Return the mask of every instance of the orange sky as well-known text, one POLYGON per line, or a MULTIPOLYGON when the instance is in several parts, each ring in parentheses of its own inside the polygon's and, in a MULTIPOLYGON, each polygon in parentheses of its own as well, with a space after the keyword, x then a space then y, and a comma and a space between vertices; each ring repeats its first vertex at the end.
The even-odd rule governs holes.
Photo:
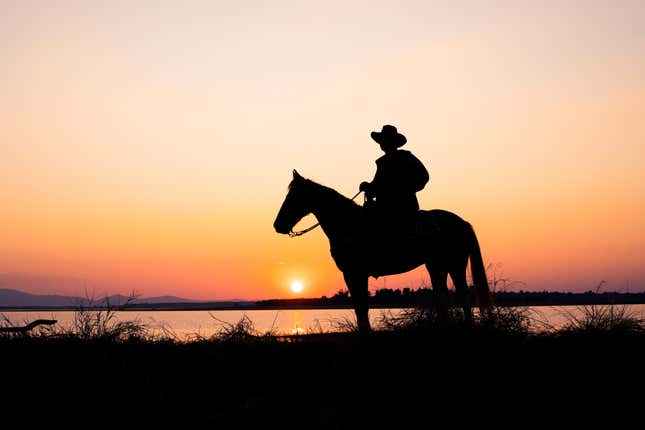
MULTIPOLYGON (((512 288, 531 290, 589 290, 605 279, 608 290, 645 290, 645 121, 645 6, 639 1, 580 1, 544 3, 504 2, 324 2, 324 6, 292 1, 229 3, 182 1, 101 2, 95 1, 4 1, 0 7, 0 224, 0 288, 17 288, 36 293, 83 294, 85 289, 106 293, 126 293, 134 288, 145 296, 168 294, 199 299, 290 297, 289 283, 298 278, 305 284, 304 296, 332 295, 344 285, 328 253, 328 242, 320 230, 294 240, 276 234, 271 227, 294 169, 351 197, 361 181, 372 179, 379 150, 368 134, 390 122, 408 137, 408 148, 428 166, 432 180, 418 196, 422 207, 452 210, 475 225, 486 262, 501 266, 501 275, 523 283, 512 288)), ((371 287, 421 287, 428 275, 419 269, 406 275, 370 281, 371 287)))

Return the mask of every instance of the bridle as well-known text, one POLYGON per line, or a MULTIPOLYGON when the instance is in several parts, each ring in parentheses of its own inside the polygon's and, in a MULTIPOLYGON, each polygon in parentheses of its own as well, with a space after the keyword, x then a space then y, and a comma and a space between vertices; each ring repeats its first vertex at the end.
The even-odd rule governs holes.
MULTIPOLYGON (((291 238, 300 236, 305 234, 311 231, 320 226, 319 222, 303 230, 297 231, 295 231, 291 230, 288 234, 291 238)), ((353 196, 351 200, 355 200, 358 195, 360 195, 362 191, 359 191, 353 196)))

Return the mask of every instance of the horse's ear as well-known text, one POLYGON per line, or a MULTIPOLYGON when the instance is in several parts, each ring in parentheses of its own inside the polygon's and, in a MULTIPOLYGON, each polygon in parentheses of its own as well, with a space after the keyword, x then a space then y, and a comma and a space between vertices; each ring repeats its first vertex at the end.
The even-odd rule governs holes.
POLYGON ((302 179, 302 177, 294 168, 293 173, 293 179, 302 179))

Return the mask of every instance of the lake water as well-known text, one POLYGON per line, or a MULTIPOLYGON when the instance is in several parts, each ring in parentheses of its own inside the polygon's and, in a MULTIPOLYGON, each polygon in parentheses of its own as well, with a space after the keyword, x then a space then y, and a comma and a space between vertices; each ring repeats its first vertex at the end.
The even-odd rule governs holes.
MULTIPOLYGON (((120 311, 116 313, 116 318, 121 321, 129 321, 136 320, 146 325, 151 334, 171 333, 179 339, 189 339, 195 335, 207 337, 239 321, 245 316, 252 321, 255 329, 260 332, 271 330, 279 334, 300 334, 336 331, 341 330, 345 321, 355 321, 352 309, 323 309, 293 310, 260 310, 240 311, 236 310, 216 311, 120 311)), ((581 311, 579 306, 560 306, 556 307, 535 307, 523 308, 527 311, 534 329, 541 329, 546 323, 553 328, 561 328, 568 320, 567 315, 580 315, 581 311)), ((74 317, 74 311, 1 311, 0 317, 4 316, 13 325, 21 325, 39 318, 58 320, 57 326, 63 328, 71 327, 74 317)), ((376 329, 384 314, 399 315, 402 309, 372 309, 369 317, 376 329)), ((645 316, 645 304, 624 306, 630 315, 645 316)), ((616 305, 620 309, 624 305, 616 305)))

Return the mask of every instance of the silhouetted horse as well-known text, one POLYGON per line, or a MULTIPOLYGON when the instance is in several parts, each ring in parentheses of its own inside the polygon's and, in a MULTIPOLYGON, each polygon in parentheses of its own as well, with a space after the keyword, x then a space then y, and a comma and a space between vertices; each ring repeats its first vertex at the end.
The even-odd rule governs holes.
POLYGON ((433 289, 437 294, 440 315, 447 316, 447 277, 449 273, 457 293, 464 306, 464 315, 467 322, 472 321, 472 316, 466 274, 469 257, 472 277, 476 288, 478 304, 481 312, 487 311, 491 303, 488 283, 478 242, 472 226, 454 213, 441 210, 419 211, 416 226, 408 231, 398 235, 376 234, 368 228, 365 219, 365 209, 334 190, 302 177, 294 170, 288 193, 273 225, 278 233, 289 234, 297 222, 310 213, 314 214, 330 242, 331 253, 337 266, 341 270, 350 293, 360 331, 370 331, 368 315, 368 278, 407 272, 425 263, 430 276, 433 289))

